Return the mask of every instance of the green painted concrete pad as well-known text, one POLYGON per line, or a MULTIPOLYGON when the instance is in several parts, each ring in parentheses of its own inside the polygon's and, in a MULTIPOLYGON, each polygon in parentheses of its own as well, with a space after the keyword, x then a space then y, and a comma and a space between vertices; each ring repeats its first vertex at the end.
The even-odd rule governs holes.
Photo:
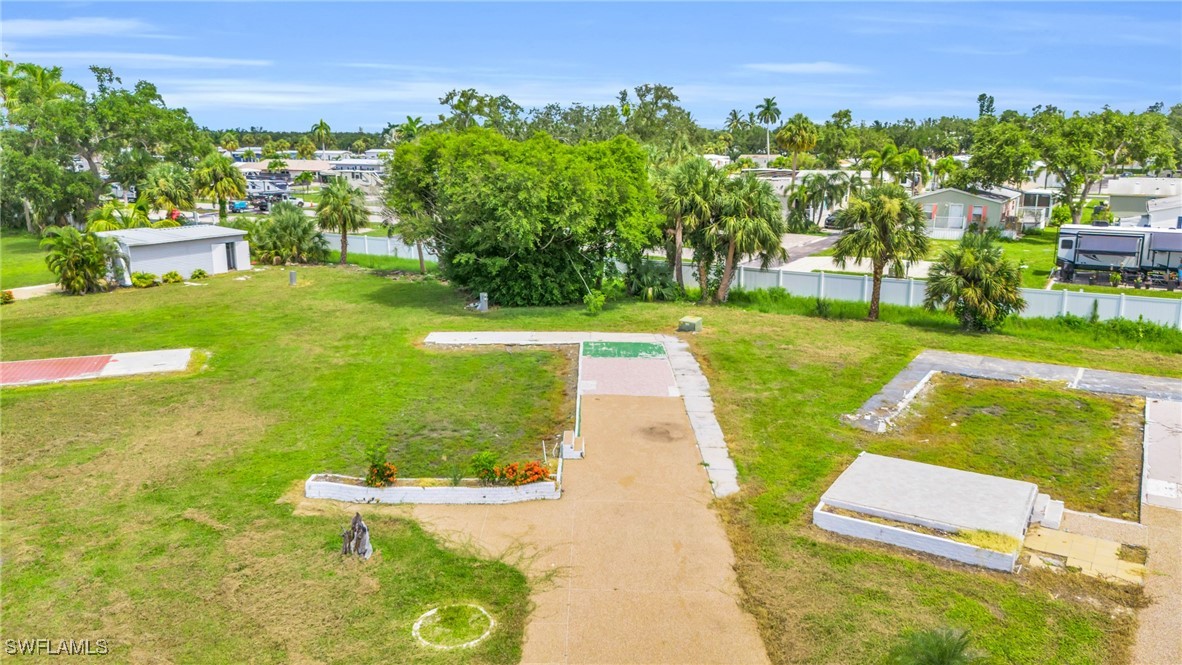
POLYGON ((609 358, 662 358, 666 356, 663 344, 646 342, 585 342, 583 346, 582 355, 586 357, 609 358))

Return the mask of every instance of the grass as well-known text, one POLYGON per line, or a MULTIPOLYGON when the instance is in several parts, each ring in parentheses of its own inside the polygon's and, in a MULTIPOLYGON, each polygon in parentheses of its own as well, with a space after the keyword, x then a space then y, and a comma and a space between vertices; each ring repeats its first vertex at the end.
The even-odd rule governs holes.
MULTIPOLYGON (((555 355, 534 351, 437 351, 420 346, 425 333, 436 330, 538 330, 673 331, 679 318, 692 312, 705 316, 706 330, 689 338, 707 375, 745 492, 717 503, 732 542, 745 605, 756 618, 774 663, 876 662, 901 631, 950 625, 971 630, 988 663, 1118 663, 1127 657, 1134 621, 1092 586, 1064 591, 1068 576, 1027 577, 995 574, 836 537, 811 526, 809 515, 825 488, 871 438, 840 422, 925 348, 1182 377, 1182 333, 1124 337, 1119 330, 1051 321, 1016 321, 996 335, 962 335, 948 316, 886 307, 881 324, 808 316, 811 299, 787 299, 709 309, 683 303, 612 303, 594 320, 580 306, 465 312, 466 298, 436 280, 397 279, 352 268, 306 267, 294 289, 281 269, 255 273, 249 282, 215 275, 203 289, 172 286, 74 298, 51 296, 5 306, 0 352, 3 360, 191 346, 210 352, 206 369, 189 374, 0 390, 0 429, 4 634, 109 637, 120 661, 142 658, 192 662, 390 659, 424 662, 514 662, 519 658, 529 582, 515 568, 449 548, 396 514, 366 509, 378 555, 368 563, 342 562, 336 553, 345 517, 298 515, 282 500, 314 472, 359 473, 366 443, 412 436, 440 445, 460 438, 439 427, 481 421, 489 431, 547 435, 559 397, 556 389, 555 355), (411 641, 410 624, 432 606, 471 601, 488 608, 499 624, 489 640, 465 653, 423 650, 411 641)), ((391 452, 403 477, 449 470, 440 453, 391 452)), ((858 316, 858 308, 834 302, 834 316, 858 316)))
POLYGON ((1134 521, 1138 520, 1141 467, 1141 430, 1144 400, 1069 390, 1059 385, 1036 382, 1011 383, 938 375, 899 423, 898 430, 883 437, 868 437, 867 448, 877 453, 970 471, 1028 481, 1073 509, 1134 521))
POLYGON ((432 615, 424 619, 420 627, 420 634, 424 640, 439 646, 452 647, 468 643, 481 637, 490 626, 488 618, 476 608, 469 605, 449 605, 440 608, 432 615))
POLYGON ((1169 291, 1158 289, 1137 289, 1133 287, 1116 287, 1097 285, 1067 284, 1056 283, 1052 288, 1056 290, 1082 291, 1091 293, 1122 294, 1129 296, 1164 298, 1182 299, 1182 290, 1169 291))
POLYGON ((5 228, 0 236, 0 289, 9 289, 51 283, 56 280, 56 276, 50 272, 45 263, 45 252, 39 247, 40 239, 37 235, 5 228))
MULTIPOLYGON (((379 271, 395 271, 419 273, 420 265, 417 257, 402 257, 362 254, 354 252, 350 252, 347 257, 347 263, 379 271)), ((424 261, 425 266, 429 274, 437 273, 437 264, 432 261, 424 261)), ((337 263, 340 259, 340 253, 336 251, 330 251, 328 261, 330 263, 337 263)))
POLYGON ((1016 552, 1023 544, 1016 538, 1007 534, 976 530, 966 530, 950 534, 949 538, 955 541, 994 551, 1005 553, 1016 552))

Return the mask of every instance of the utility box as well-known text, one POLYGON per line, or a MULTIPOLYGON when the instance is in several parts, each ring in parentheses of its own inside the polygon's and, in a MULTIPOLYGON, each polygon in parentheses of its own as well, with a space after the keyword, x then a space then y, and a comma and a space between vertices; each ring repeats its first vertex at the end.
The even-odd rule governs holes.
POLYGON ((687 316, 680 319, 678 327, 678 332, 702 332, 702 317, 694 316, 687 316))
POLYGON ((479 295, 479 299, 477 307, 477 312, 487 312, 489 309, 489 300, 487 292, 481 292, 479 295))

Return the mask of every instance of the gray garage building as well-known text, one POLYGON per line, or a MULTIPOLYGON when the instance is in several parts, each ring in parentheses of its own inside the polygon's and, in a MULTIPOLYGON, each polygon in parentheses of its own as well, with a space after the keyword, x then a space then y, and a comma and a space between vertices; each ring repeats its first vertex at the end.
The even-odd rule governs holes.
POLYGON ((174 270, 187 279, 195 269, 201 269, 212 275, 250 267, 249 243, 245 240, 246 231, 214 225, 194 225, 169 228, 138 228, 99 232, 99 236, 108 237, 116 241, 122 254, 123 285, 130 285, 130 274, 137 272, 147 272, 159 276, 174 270))

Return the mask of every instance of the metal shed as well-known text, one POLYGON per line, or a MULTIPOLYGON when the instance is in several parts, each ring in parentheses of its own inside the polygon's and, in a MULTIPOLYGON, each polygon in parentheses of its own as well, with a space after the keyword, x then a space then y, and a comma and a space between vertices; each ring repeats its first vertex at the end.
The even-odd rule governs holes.
POLYGON ((100 232, 96 235, 115 239, 122 253, 123 285, 130 285, 130 275, 135 272, 147 272, 159 276, 173 270, 188 278, 194 270, 201 269, 212 275, 240 269, 248 269, 250 265, 249 243, 245 240, 246 231, 215 225, 195 225, 170 228, 137 228, 100 232))

